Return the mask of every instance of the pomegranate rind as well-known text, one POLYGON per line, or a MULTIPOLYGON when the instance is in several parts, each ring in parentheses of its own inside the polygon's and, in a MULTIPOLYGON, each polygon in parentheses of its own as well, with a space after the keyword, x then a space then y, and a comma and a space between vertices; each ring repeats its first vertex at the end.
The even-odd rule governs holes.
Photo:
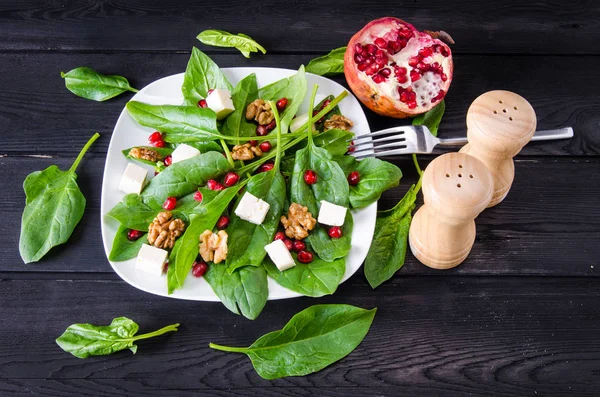
POLYGON ((453 66, 451 50, 448 45, 438 39, 434 39, 428 34, 417 30, 413 25, 395 17, 384 17, 372 21, 367 24, 350 39, 344 57, 344 73, 348 84, 351 90, 358 99, 368 108, 378 114, 389 117, 401 119, 415 116, 426 112, 435 106, 438 102, 429 104, 428 106, 419 106, 414 109, 410 109, 407 104, 386 95, 381 95, 374 82, 368 80, 368 78, 364 73, 359 71, 354 60, 355 50, 355 45, 361 42, 361 38, 376 25, 397 23, 403 25, 414 32, 417 38, 427 37, 430 41, 432 45, 439 44, 447 48, 449 61, 444 70, 447 80, 442 87, 447 95, 453 76, 453 66))

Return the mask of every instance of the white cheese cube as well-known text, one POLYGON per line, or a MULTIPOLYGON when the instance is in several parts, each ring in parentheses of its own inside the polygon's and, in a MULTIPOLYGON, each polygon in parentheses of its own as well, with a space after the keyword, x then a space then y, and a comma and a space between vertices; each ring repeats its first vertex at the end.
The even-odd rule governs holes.
POLYGON ((326 225, 333 226, 341 226, 344 224, 347 208, 342 206, 337 205, 326 201, 321 199, 321 205, 318 216, 318 222, 326 225))
POLYGON ((146 169, 138 165, 133 163, 129 163, 120 181, 119 190, 127 194, 132 193, 140 194, 144 185, 146 179, 147 173, 146 169))
POLYGON ((280 271, 284 271, 295 266, 296 265, 292 256, 286 247, 283 240, 276 240, 271 243, 265 246, 265 250, 269 256, 272 261, 280 271))
POLYGON ((163 268, 168 256, 168 251, 146 244, 143 244, 137 256, 135 268, 140 271, 148 273, 152 275, 159 276, 163 274, 163 268))
MULTIPOLYGON (((305 114, 297 115, 292 121, 290 125, 289 129, 291 133, 295 132, 300 129, 303 125, 308 123, 309 119, 309 115, 310 114, 306 113, 305 114)), ((313 125, 313 130, 314 128, 314 123, 313 125)))
POLYGON ((172 164, 198 156, 201 154, 199 150, 189 145, 185 144, 181 144, 171 153, 172 159, 172 164))
POLYGON ((245 193, 237 207, 234 212, 238 216, 242 219, 252 223, 258 225, 262 224, 270 208, 269 203, 260 199, 248 192, 245 193))
POLYGON ((235 110, 231 97, 231 93, 227 90, 218 89, 214 89, 206 98, 207 107, 215 112, 219 120, 224 118, 235 110))

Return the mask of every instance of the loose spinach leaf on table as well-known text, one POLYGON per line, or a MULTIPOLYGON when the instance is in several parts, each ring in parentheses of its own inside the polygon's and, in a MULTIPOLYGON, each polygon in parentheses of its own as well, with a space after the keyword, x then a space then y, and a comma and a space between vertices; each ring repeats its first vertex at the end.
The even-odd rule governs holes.
POLYGON ((232 99, 235 110, 226 118, 222 129, 223 135, 232 136, 251 136, 255 135, 256 129, 256 124, 246 120, 245 114, 247 106, 252 102, 258 98, 258 88, 256 79, 256 75, 252 73, 240 81, 235 87, 232 93, 232 99))
POLYGON ((367 158, 357 162, 355 170, 360 174, 360 182, 355 186, 350 186, 350 203, 353 208, 363 208, 379 200, 383 192, 391 188, 398 186, 402 175, 401 170, 393 164, 376 158, 367 158))
POLYGON ((256 52, 260 51, 264 54, 266 54, 266 50, 254 40, 245 34, 239 33, 237 35, 221 30, 206 30, 200 33, 196 38, 204 44, 219 47, 232 47, 237 49, 247 58, 249 58, 251 52, 256 52))
POLYGON ((315 256, 312 262, 307 264, 297 262, 297 256, 294 252, 292 255, 296 263, 296 266, 281 272, 268 257, 264 260, 263 264, 269 276, 280 285, 288 289, 310 297, 319 297, 332 294, 335 292, 345 272, 346 267, 344 258, 337 259, 332 262, 327 262, 315 256))
POLYGON ((52 248, 66 242, 81 219, 85 210, 86 200, 79 188, 76 181, 77 177, 76 170, 84 155, 100 134, 95 133, 83 148, 69 170, 65 171, 60 170, 56 165, 52 165, 44 170, 31 173, 26 178, 23 185, 26 196, 26 203, 22 217, 19 245, 20 255, 25 263, 37 262, 52 248))
POLYGON ((226 266, 221 264, 215 265, 210 265, 204 277, 223 304, 231 311, 236 314, 240 314, 251 320, 256 319, 264 307, 268 298, 268 284, 266 272, 262 267, 247 266, 238 269, 231 274, 227 271, 226 266))
POLYGON ((284 111, 281 115, 281 127, 282 133, 287 133, 290 122, 297 112, 299 107, 303 101, 306 94, 307 87, 307 83, 304 66, 301 66, 296 74, 275 82, 264 87, 259 90, 258 97, 263 99, 276 101, 282 98, 288 98, 288 103, 284 111))
POLYGON ((126 106, 128 112, 134 120, 143 126, 152 128, 165 133, 164 140, 170 143, 185 143, 189 142, 213 140, 218 139, 220 135, 217 128, 216 115, 211 109, 188 106, 164 105, 151 105, 135 101, 129 101, 126 106))
POLYGON ((68 90, 80 97, 96 101, 104 101, 112 98, 126 91, 139 92, 136 88, 131 87, 127 79, 121 76, 113 75, 103 75, 87 67, 78 67, 66 73, 61 72, 61 77, 65 79, 65 85, 68 90))
POLYGON ((341 47, 331 51, 327 55, 312 59, 305 68, 307 72, 323 76, 332 76, 344 73, 344 57, 347 47, 341 47))
POLYGON ((179 324, 173 324, 153 332, 135 336, 140 327, 133 321, 125 317, 119 317, 112 320, 111 324, 107 326, 97 326, 89 324, 74 324, 68 327, 64 333, 55 342, 65 351, 70 353, 76 357, 84 359, 91 356, 108 355, 124 349, 129 349, 135 354, 137 350, 137 345, 133 344, 138 340, 147 339, 167 333, 177 331, 179 324))
POLYGON ((407 240, 418 188, 413 185, 398 204, 391 210, 379 212, 377 216, 375 231, 370 249, 366 257, 364 271, 367 279, 372 288, 376 288, 384 282, 390 279, 404 264, 407 247, 407 240))
POLYGON ((166 157, 172 153, 174 149, 166 147, 162 148, 153 147, 147 146, 138 146, 123 150, 122 151, 123 154, 128 160, 151 166, 156 166, 156 162, 151 161, 144 159, 131 156, 129 154, 131 150, 136 148, 153 150, 158 153, 160 157, 158 161, 162 161, 166 157))
POLYGON ((134 241, 130 241, 128 238, 128 233, 130 229, 120 225, 116 233, 113 243, 111 251, 109 255, 109 261, 117 262, 129 260, 136 257, 143 243, 147 243, 147 236, 146 234, 134 241))
POLYGON ((412 125, 424 125, 428 127, 428 128, 434 136, 437 136, 438 130, 440 124, 445 111, 445 102, 443 99, 440 103, 428 111, 413 118, 412 125))
POLYGON ((217 350, 247 354, 258 374, 265 379, 271 380, 289 376, 302 376, 316 372, 330 365, 351 353, 362 341, 369 330, 376 312, 376 308, 368 310, 348 305, 337 304, 314 305, 293 316, 283 329, 266 334, 255 341, 251 346, 246 348, 222 346, 211 343, 210 347, 217 350))
POLYGON ((187 105, 196 107, 200 99, 204 99, 208 95, 208 91, 212 89, 223 89, 232 92, 232 86, 218 66, 213 60, 194 46, 184 75, 184 79, 182 87, 182 92, 187 105))

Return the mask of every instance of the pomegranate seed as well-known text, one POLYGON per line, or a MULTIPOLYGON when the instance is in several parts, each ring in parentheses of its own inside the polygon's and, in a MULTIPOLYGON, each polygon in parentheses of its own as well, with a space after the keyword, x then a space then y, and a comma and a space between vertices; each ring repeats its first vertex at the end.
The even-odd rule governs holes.
POLYGON ((430 69, 433 71, 435 71, 442 67, 441 66, 438 62, 434 62, 430 65, 430 69))
POLYGON ((389 77, 391 73, 391 70, 389 68, 385 68, 383 69, 379 72, 382 76, 387 77, 389 77))
POLYGON ((152 146, 159 148, 161 148, 165 147, 166 144, 164 140, 157 140, 159 141, 152 142, 152 146))
POLYGON ((276 102, 276 106, 278 111, 281 112, 285 109, 288 103, 288 99, 286 98, 281 98, 276 102))
POLYGON ((407 105, 409 109, 413 109, 417 107, 417 103, 414 101, 412 101, 407 104, 407 105))
POLYGON ((173 210, 176 206, 177 201, 176 197, 168 197, 164 202, 162 208, 168 211, 173 210))
POLYGON ((163 273, 167 273, 168 271, 169 266, 169 262, 167 260, 163 265, 162 273, 163 271, 163 273))
POLYGON ((196 191, 193 197, 195 201, 202 202, 203 200, 203 196, 201 192, 200 191, 196 191))
POLYGON ((361 71, 363 71, 369 66, 365 63, 361 63, 357 65, 358 70, 361 71))
POLYGON ((202 99, 198 101, 198 106, 201 108, 207 108, 207 103, 205 99, 202 99))
POLYGON ((313 255, 311 252, 304 250, 303 250, 299 252, 298 253, 297 257, 299 262, 304 263, 309 263, 313 261, 313 255))
POLYGON ((395 68, 395 73, 398 75, 406 75, 407 73, 407 68, 403 67, 399 67, 395 68))
POLYGON ((130 229, 127 234, 127 239, 131 241, 135 241, 139 239, 144 233, 141 231, 130 229))
POLYGON ((226 229, 229 224, 230 220, 230 218, 229 217, 224 215, 219 218, 216 224, 216 227, 220 230, 226 229))
POLYGON ((445 57, 449 56, 449 50, 445 47, 441 47, 440 54, 445 57))
POLYGON ((447 75, 444 73, 442 73, 440 77, 442 81, 445 81, 443 82, 447 81, 447 75))
POLYGON ((274 163, 266 163, 262 165, 261 165, 258 170, 259 173, 266 172, 267 172, 273 169, 274 167, 274 163))
POLYGON ((355 54, 354 56, 354 60, 356 63, 360 63, 364 62, 365 58, 362 54, 355 54))
POLYGON ((378 69, 378 65, 377 64, 373 64, 368 67, 367 68, 365 71, 366 74, 370 76, 376 73, 378 69))
POLYGON ((373 59, 369 58, 366 58, 364 62, 367 66, 372 64, 373 63, 373 59))
POLYGON ((207 270, 208 266, 205 262, 201 261, 195 261, 192 268, 192 275, 198 278, 202 277, 207 270))
POLYGON ((338 226, 334 226, 329 229, 328 234, 332 239, 337 239, 341 237, 342 237, 342 231, 340 227, 338 226))
POLYGON ((433 48, 436 53, 440 53, 442 48, 443 47, 439 44, 435 44, 433 47, 435 48, 433 48))
POLYGON ((377 47, 373 44, 369 44, 367 45, 366 46, 366 52, 370 54, 375 54, 376 50, 377 52, 377 47))
POLYGON ((303 241, 297 240, 293 242, 293 250, 297 252, 301 251, 306 249, 306 245, 303 241))
POLYGON ((421 77, 421 76, 418 71, 414 70, 411 70, 410 74, 410 78, 412 82, 418 81, 421 77))
POLYGON ((158 141, 162 141, 163 139, 163 137, 161 133, 159 132, 154 132, 149 136, 148 140, 150 144, 151 143, 158 141))
POLYGON ((284 244, 285 244, 288 251, 292 251, 293 249, 293 244, 291 240, 286 238, 286 239, 283 240, 284 244))
POLYGON ((376 59, 386 59, 385 53, 382 49, 378 49, 380 50, 377 50, 375 55, 376 59))
POLYGON ((209 89, 207 92, 207 96, 211 94, 214 90, 215 89, 209 89))
POLYGON ((267 125, 258 125, 256 129, 256 135, 259 136, 264 136, 268 134, 268 132, 266 126, 267 125))
POLYGON ((267 152, 271 150, 272 146, 270 142, 267 141, 263 141, 259 146, 259 147, 262 152, 267 152))
POLYGON ((258 145, 258 141, 256 140, 250 140, 249 143, 252 144, 250 145, 254 147, 258 145))
POLYGON ((391 41, 388 44, 388 51, 390 54, 394 54, 400 51, 401 50, 401 46, 399 42, 391 41))
POLYGON ((406 92, 401 92, 400 95, 400 101, 404 103, 408 102, 408 93, 406 92))
POLYGON ((356 53, 361 53, 363 52, 363 48, 361 44, 359 43, 357 43, 354 48, 356 53))
POLYGON ((154 176, 157 176, 160 172, 155 170, 154 172, 154 176))
POLYGON ((269 132, 273 130, 274 128, 275 130, 276 125, 276 121, 274 120, 270 122, 266 127, 267 132, 269 132))
POLYGON ((285 233, 280 231, 276 233, 274 237, 274 241, 279 240, 285 240, 286 238, 285 233))
POLYGON ((406 47, 407 43, 407 41, 402 39, 399 39, 397 42, 398 46, 400 47, 399 50, 400 50, 406 47))
POLYGON ((406 75, 400 75, 396 77, 397 81, 401 84, 406 83, 408 81, 408 77, 407 79, 406 75))
POLYGON ((216 190, 215 187, 217 186, 218 182, 215 180, 212 179, 208 180, 206 185, 208 189, 212 190, 216 190))
POLYGON ((387 60, 383 58, 384 59, 378 59, 377 61, 377 65, 379 68, 383 68, 387 64, 387 60))
POLYGON ((416 93, 412 91, 409 91, 408 94, 409 101, 415 101, 416 99, 416 93))
POLYGON ((304 174, 304 180, 306 184, 311 185, 315 184, 317 181, 317 174, 312 170, 306 170, 304 174))
POLYGON ((416 67, 422 71, 426 71, 429 70, 429 65, 422 62, 419 62, 416 67))
POLYGON ((374 42, 379 48, 384 49, 387 47, 387 42, 382 38, 376 38, 374 42))
POLYGON ((421 48, 418 53, 421 57, 425 58, 432 55, 433 53, 432 49, 429 47, 423 47, 425 48, 421 48))
POLYGON ((439 99, 445 98, 444 97, 446 93, 444 90, 440 90, 437 96, 438 98, 439 99))
POLYGON ((354 141, 352 141, 354 140, 350 141, 350 146, 347 151, 349 153, 351 153, 355 151, 356 149, 354 145, 355 145, 354 141))
POLYGON ((215 191, 221 191, 225 189, 225 186, 223 184, 219 183, 217 183, 214 188, 215 191))
POLYGON ((330 99, 326 99, 321 106, 320 109, 323 109, 328 106, 331 102, 331 100, 330 99))
POLYGON ((411 38, 413 34, 412 33, 411 31, 407 29, 403 29, 398 32, 400 36, 406 39, 407 39, 411 38))
POLYGON ((348 183, 353 186, 356 186, 359 182, 360 180, 360 176, 358 171, 352 171, 348 176, 348 183))
POLYGON ((372 76, 372 80, 376 83, 378 84, 383 82, 385 81, 385 77, 380 74, 376 74, 372 76))
POLYGON ((414 56, 412 57, 410 57, 408 61, 408 64, 413 67, 417 65, 419 62, 419 58, 414 56))
POLYGON ((230 187, 234 185, 239 181, 240 177, 237 173, 233 172, 228 172, 224 178, 224 182, 225 186, 230 187))
POLYGON ((170 166, 172 163, 172 157, 173 156, 169 155, 165 157, 163 163, 164 161, 165 166, 170 166))

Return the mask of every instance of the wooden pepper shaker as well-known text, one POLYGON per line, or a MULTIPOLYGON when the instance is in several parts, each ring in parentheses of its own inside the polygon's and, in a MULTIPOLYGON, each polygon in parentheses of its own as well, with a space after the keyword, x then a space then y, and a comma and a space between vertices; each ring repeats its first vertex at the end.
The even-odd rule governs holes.
POLYGON ((515 93, 507 91, 498 90, 485 93, 478 97, 471 105, 467 114, 467 135, 469 143, 459 151, 475 157, 484 162, 492 174, 494 181, 494 193, 489 208, 501 202, 507 195, 514 179, 514 163, 513 158, 530 140, 535 132, 537 122, 535 112, 527 100, 515 93))
POLYGON ((493 194, 493 180, 487 166, 474 157, 461 153, 448 153, 433 160, 426 169, 423 176, 422 186, 424 205, 416 212, 409 231, 409 240, 411 251, 419 261, 430 267, 438 269, 448 269, 456 266, 465 260, 474 244, 476 229, 474 219, 488 206, 493 194))

